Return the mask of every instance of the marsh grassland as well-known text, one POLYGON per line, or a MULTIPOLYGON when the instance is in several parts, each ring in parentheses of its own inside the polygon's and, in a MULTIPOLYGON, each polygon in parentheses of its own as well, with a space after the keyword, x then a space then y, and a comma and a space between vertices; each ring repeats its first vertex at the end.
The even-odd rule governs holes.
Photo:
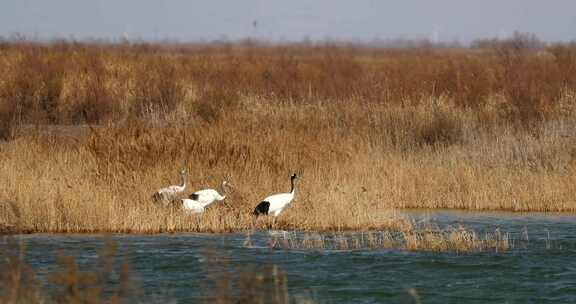
POLYGON ((43 44, 9 42, 0 46, 0 226, 22 232, 133 232, 144 233, 189 231, 222 232, 267 227, 267 218, 253 222, 250 212, 267 194, 289 190, 289 176, 294 170, 304 178, 298 181, 295 200, 277 221, 278 229, 319 230, 358 230, 391 229, 410 232, 412 223, 390 210, 401 208, 448 208, 484 210, 576 212, 576 48, 561 46, 535 50, 518 45, 481 49, 395 49, 385 50, 337 46, 261 46, 248 44, 228 45, 157 46, 140 44, 110 45, 66 42, 43 44), (236 186, 224 203, 213 205, 203 216, 187 216, 176 208, 162 208, 153 204, 150 196, 157 188, 178 183, 178 171, 184 167, 191 173, 186 194, 203 187, 214 188, 226 177, 236 186))

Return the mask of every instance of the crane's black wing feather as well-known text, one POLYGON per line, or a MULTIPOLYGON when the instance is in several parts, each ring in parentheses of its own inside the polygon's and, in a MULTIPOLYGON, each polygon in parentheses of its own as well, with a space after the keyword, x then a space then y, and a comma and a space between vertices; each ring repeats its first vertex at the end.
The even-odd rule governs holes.
POLYGON ((257 216, 260 215, 268 215, 270 204, 269 202, 265 201, 263 201, 257 205, 253 213, 253 214, 257 216))

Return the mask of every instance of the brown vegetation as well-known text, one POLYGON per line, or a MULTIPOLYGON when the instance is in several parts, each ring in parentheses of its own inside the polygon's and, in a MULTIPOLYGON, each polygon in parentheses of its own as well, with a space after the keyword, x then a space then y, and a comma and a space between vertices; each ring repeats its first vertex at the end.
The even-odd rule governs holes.
POLYGON ((211 271, 208 276, 208 281, 214 285, 213 288, 206 288, 208 292, 205 295, 205 303, 216 303, 220 304, 235 303, 250 303, 261 304, 265 303, 284 304, 295 304, 299 303, 306 304, 311 304, 316 303, 305 296, 289 294, 288 286, 288 276, 282 269, 275 264, 257 267, 251 267, 237 268, 229 265, 227 257, 212 252, 206 254, 211 271), (213 271, 213 269, 223 269, 220 267, 225 267, 228 271, 213 271))
POLYGON ((456 208, 480 210, 541 211, 576 211, 574 196, 576 189, 576 48, 559 46, 544 50, 515 47, 488 49, 427 49, 387 50, 346 47, 257 47, 246 45, 170 47, 143 45, 50 44, 4 43, 0 47, 0 177, 0 226, 26 231, 90 232, 233 231, 267 226, 266 218, 253 223, 250 211, 266 194, 288 190, 290 173, 296 169, 305 179, 298 182, 295 201, 277 220, 280 229, 329 230, 399 228, 406 222, 389 212, 389 208, 456 208), (230 176, 236 187, 224 204, 217 203, 201 216, 186 216, 176 209, 166 209, 153 205, 150 196, 157 188, 177 183, 177 172, 184 166, 191 174, 190 190, 217 186, 223 176, 230 176))
POLYGON ((0 273, 0 304, 21 303, 119 303, 133 298, 139 294, 130 280, 130 272, 127 262, 123 261, 118 270, 114 265, 114 254, 116 250, 116 243, 109 241, 98 253, 97 263, 92 270, 80 270, 76 258, 62 254, 57 257, 59 268, 46 275, 52 287, 49 291, 36 275, 37 270, 28 265, 24 258, 26 251, 24 245, 9 237, 1 237, 0 242, 0 268, 4 271, 0 273))
MULTIPOLYGON (((58 267, 44 274, 49 282, 44 282, 36 276, 37 269, 32 268, 24 259, 25 249, 23 245, 10 237, 1 237, 0 245, 0 304, 25 303, 33 304, 52 303, 73 304, 84 303, 88 304, 107 303, 112 304, 142 302, 148 296, 136 282, 134 273, 130 270, 128 262, 124 260, 118 263, 116 254, 116 243, 108 239, 104 246, 98 253, 96 264, 88 269, 80 269, 76 258, 61 253, 58 257, 58 267)), ((314 303, 304 296, 295 296, 289 293, 287 276, 277 265, 271 265, 262 269, 238 269, 231 267, 221 272, 210 272, 207 280, 195 283, 203 287, 204 293, 202 303, 275 303, 279 304, 298 303, 314 303)), ((215 262, 220 267, 227 262, 226 258, 214 253, 207 253, 206 255, 212 267, 215 262)), ((162 299, 157 302, 173 302, 172 299, 162 299)))
POLYGON ((508 234, 502 234, 498 229, 493 233, 478 234, 474 231, 459 227, 448 227, 443 229, 428 227, 417 228, 409 226, 398 231, 337 232, 331 233, 308 233, 301 235, 295 232, 269 236, 268 244, 272 248, 310 250, 367 250, 398 249, 412 251, 430 251, 463 253, 487 251, 502 251, 510 249, 514 245, 508 234))

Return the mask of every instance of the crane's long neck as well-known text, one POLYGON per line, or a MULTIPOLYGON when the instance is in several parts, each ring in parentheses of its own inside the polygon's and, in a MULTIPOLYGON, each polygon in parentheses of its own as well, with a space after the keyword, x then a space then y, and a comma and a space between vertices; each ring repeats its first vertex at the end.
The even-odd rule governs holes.
POLYGON ((183 191, 184 191, 186 187, 186 175, 182 175, 182 185, 180 187, 182 192, 183 191))
POLYGON ((291 178, 291 189, 290 194, 294 194, 295 192, 295 179, 293 178, 291 178))

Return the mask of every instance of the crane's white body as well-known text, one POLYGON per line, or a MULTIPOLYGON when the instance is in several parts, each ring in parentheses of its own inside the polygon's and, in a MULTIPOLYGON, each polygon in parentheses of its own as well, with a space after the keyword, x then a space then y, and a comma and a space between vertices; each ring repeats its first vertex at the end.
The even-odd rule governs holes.
POLYGON ((216 190, 212 189, 206 189, 198 191, 193 193, 198 197, 195 199, 190 198, 182 200, 183 207, 185 211, 192 213, 201 213, 205 211, 205 208, 216 201, 220 201, 224 200, 226 196, 220 195, 216 190))
POLYGON ((174 186, 170 186, 163 188, 162 188, 155 193, 160 196, 162 199, 169 200, 173 199, 177 194, 182 192, 186 189, 186 185, 180 186, 172 185, 174 186))
POLYGON ((261 201, 269 202, 270 204, 268 212, 269 215, 273 215, 275 217, 279 216, 286 206, 290 204, 294 197, 294 189, 292 192, 286 193, 281 193, 272 195, 265 198, 261 201))
POLYGON ((178 193, 179 193, 183 192, 186 188, 186 173, 183 169, 181 172, 182 181, 182 185, 178 186, 179 185, 174 185, 162 188, 157 191, 153 194, 153 197, 156 202, 161 202, 165 205, 174 200, 178 193))
MULTIPOLYGON (((225 199, 227 195, 222 195, 217 191, 213 189, 204 189, 195 192, 186 199, 182 199, 182 205, 184 210, 190 213, 203 213, 208 206, 216 201, 221 201, 225 199)), ((225 180, 221 186, 222 192, 225 192, 224 186, 227 184, 225 180)))
POLYGON ((295 186, 296 174, 291 175, 291 191, 287 193, 281 193, 272 195, 265 198, 257 205, 253 213, 253 214, 257 216, 262 215, 273 215, 273 221, 272 225, 274 225, 276 217, 280 215, 285 208, 291 203, 294 197, 295 191, 295 186))
POLYGON ((194 213, 204 213, 207 205, 202 204, 194 200, 190 199, 182 199, 182 202, 183 208, 186 212, 191 214, 194 213))

